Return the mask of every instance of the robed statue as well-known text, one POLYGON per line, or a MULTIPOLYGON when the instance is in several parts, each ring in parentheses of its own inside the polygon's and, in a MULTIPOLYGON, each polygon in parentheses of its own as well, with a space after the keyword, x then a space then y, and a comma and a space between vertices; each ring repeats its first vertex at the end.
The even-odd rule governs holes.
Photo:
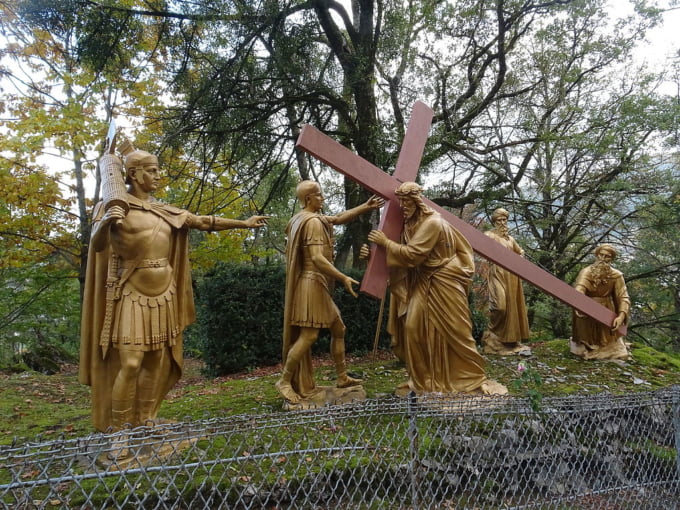
POLYGON ((391 241, 380 229, 369 232, 369 241, 384 247, 387 255, 387 264, 390 269, 390 311, 388 327, 396 354, 405 361, 410 380, 398 390, 414 391, 418 393, 458 393, 505 394, 508 388, 486 377, 484 360, 477 350, 472 333, 472 325, 468 299, 468 291, 474 269, 473 253, 469 242, 449 223, 425 204, 422 198, 422 189, 416 182, 405 182, 395 190, 405 222, 400 242, 391 241))
MULTIPOLYGON (((530 332, 521 278, 494 263, 490 263, 486 276, 489 304, 489 325, 482 337, 483 351, 488 354, 510 355, 521 352, 530 354, 530 348, 521 342, 529 338, 530 332)), ((520 255, 524 256, 524 251, 514 238, 509 234, 508 221, 509 215, 508 211, 502 208, 497 208, 490 217, 495 228, 484 233, 489 237, 508 249, 520 255)))
POLYGON ((611 325, 606 326, 577 311, 573 311, 572 334, 570 349, 572 353, 584 359, 615 360, 626 360, 630 358, 630 353, 626 344, 618 331, 620 327, 628 322, 631 304, 626 285, 622 272, 612 267, 611 263, 617 256, 617 250, 611 244, 600 244, 594 252, 597 261, 580 271, 574 284, 576 289, 611 310, 616 314, 611 325))

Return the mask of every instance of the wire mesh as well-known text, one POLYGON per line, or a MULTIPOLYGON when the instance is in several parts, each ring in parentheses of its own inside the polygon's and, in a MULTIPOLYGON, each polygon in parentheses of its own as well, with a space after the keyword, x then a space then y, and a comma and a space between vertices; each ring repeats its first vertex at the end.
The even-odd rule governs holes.
POLYGON ((458 509, 671 509, 680 509, 680 386, 662 390, 618 396, 607 394, 543 399, 540 409, 533 410, 528 400, 514 397, 461 397, 432 395, 372 400, 309 410, 259 415, 230 416, 127 430, 115 433, 0 447, 0 507, 16 509, 207 509, 458 509))

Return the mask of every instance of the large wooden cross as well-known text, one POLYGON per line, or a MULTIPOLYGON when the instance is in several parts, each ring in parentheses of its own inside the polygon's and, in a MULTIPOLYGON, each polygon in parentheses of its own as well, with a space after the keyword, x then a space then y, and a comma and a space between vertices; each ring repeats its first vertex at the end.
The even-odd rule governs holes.
MULTIPOLYGON (((389 175, 310 125, 305 125, 298 138, 296 146, 385 199, 386 203, 379 228, 391 239, 399 242, 403 221, 394 191, 402 182, 415 180, 431 123, 432 111, 420 101, 414 107, 393 177, 389 175)), ((494 240, 443 208, 423 197, 426 204, 436 211, 466 237, 475 252, 516 275, 573 308, 607 326, 611 326, 616 314, 604 306, 576 290, 571 286, 494 240)), ((388 271, 386 266, 384 250, 375 246, 360 291, 382 299, 386 288, 388 271)), ((627 327, 623 324, 618 331, 625 336, 627 327)))

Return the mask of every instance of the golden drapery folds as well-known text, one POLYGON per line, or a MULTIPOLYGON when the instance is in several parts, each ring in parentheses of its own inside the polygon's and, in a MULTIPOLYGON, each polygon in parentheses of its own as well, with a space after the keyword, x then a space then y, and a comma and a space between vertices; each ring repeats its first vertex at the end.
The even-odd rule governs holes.
MULTIPOLYGON (((495 264, 490 264, 487 279, 489 299, 489 324, 482 340, 486 353, 507 354, 522 348, 521 342, 529 338, 530 332, 521 278, 495 264)), ((500 235, 494 231, 487 231, 486 235, 515 253, 523 254, 523 251, 515 239, 508 235, 500 235)))
MULTIPOLYGON (((618 332, 590 318, 574 312, 572 319, 572 338, 570 344, 570 349, 572 353, 585 359, 595 359, 624 360, 629 359, 630 355, 627 346, 618 332)), ((616 313, 625 315, 624 323, 628 322, 630 311, 630 300, 623 275, 620 271, 610 267, 606 267, 606 276, 598 275, 598 262, 581 270, 574 284, 575 288, 616 313)))
POLYGON ((386 242, 387 263, 390 268, 391 304, 389 330, 392 335, 396 353, 401 355, 406 362, 410 377, 409 386, 417 392, 461 392, 484 391, 487 381, 484 368, 485 362, 478 352, 472 334, 472 325, 467 297, 469 283, 474 270, 472 250, 466 239, 437 213, 421 214, 415 222, 407 222, 401 243, 386 242))

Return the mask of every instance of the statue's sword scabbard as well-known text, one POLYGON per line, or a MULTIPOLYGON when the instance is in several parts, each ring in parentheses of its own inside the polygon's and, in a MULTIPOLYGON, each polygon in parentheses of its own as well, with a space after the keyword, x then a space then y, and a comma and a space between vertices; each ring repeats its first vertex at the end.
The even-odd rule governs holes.
POLYGON ((100 336, 100 345, 102 349, 103 358, 107 356, 108 349, 111 343, 112 333, 113 311, 115 303, 120 297, 119 257, 115 254, 111 253, 109 259, 108 270, 106 284, 106 298, 104 319, 100 336))

